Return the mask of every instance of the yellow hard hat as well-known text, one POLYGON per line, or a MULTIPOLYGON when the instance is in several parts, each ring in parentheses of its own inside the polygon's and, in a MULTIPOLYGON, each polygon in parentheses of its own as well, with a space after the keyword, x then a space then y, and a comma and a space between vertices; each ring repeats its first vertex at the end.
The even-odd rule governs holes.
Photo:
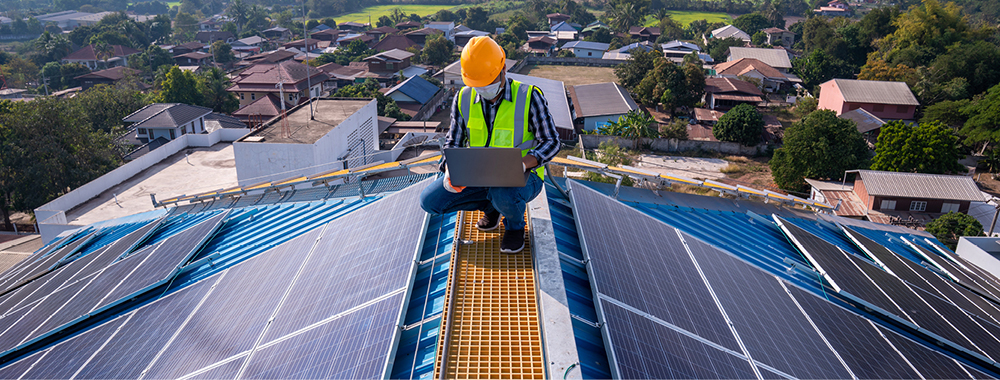
POLYGON ((465 85, 472 87, 484 87, 491 84, 500 74, 504 70, 505 64, 505 52, 493 39, 487 36, 479 36, 471 39, 463 49, 461 59, 462 77, 465 85))

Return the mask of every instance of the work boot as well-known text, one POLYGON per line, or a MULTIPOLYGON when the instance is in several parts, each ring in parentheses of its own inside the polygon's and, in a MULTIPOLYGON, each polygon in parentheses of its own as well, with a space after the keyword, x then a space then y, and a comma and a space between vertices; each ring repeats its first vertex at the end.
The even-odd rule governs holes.
POLYGON ((506 253, 510 254, 522 252, 525 244, 525 232, 524 228, 519 230, 506 230, 501 241, 500 249, 501 253, 506 253))
POLYGON ((499 227, 501 219, 501 215, 499 211, 495 211, 491 213, 484 213, 484 216, 477 222, 476 227, 481 231, 491 231, 496 229, 499 227))

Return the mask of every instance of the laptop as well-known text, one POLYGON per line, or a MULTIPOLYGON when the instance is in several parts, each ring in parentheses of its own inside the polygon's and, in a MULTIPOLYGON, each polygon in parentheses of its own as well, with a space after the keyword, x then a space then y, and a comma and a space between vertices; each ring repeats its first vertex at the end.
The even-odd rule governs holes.
POLYGON ((523 170, 521 150, 516 148, 471 147, 469 148, 445 148, 444 153, 453 186, 483 187, 522 187, 526 185, 526 174, 523 170))

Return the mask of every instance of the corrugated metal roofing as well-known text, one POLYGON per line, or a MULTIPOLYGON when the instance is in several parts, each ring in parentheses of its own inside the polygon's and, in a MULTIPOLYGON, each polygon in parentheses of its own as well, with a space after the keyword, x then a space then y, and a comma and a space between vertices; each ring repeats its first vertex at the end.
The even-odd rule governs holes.
POLYGON ((833 81, 843 97, 845 101, 849 102, 883 104, 902 105, 920 105, 919 101, 917 100, 908 86, 905 82, 879 81, 840 79, 833 79, 833 81))
POLYGON ((851 120, 855 122, 859 132, 864 133, 881 128, 881 126, 885 124, 885 121, 872 114, 863 108, 859 108, 855 110, 846 112, 838 116, 841 118, 851 120))
POLYGON ((916 173, 906 173, 866 170, 857 170, 864 183, 866 191, 870 196, 879 196, 913 198, 920 198, 982 202, 986 200, 971 177, 967 176, 944 175, 916 173))
POLYGON ((412 76, 389 90, 386 95, 390 95, 395 92, 400 92, 413 99, 421 104, 427 104, 441 89, 420 76, 412 76))
POLYGON ((756 59, 772 67, 780 69, 791 69, 792 65, 785 50, 777 49, 758 48, 736 47, 730 47, 730 60, 734 61, 744 58, 751 58, 756 59))
POLYGON ((567 43, 562 46, 563 49, 575 48, 588 49, 603 51, 607 51, 610 45, 611 44, 597 42, 585 41, 572 41, 567 43))
POLYGON ((508 78, 535 86, 542 90, 543 95, 548 103, 550 112, 553 118, 553 122, 557 127, 571 130, 574 128, 568 100, 566 94, 566 89, 562 81, 535 77, 525 75, 510 73, 506 73, 508 78))
POLYGON ((577 118, 620 114, 624 114, 632 110, 638 109, 638 106, 629 94, 628 91, 618 84, 611 82, 594 84, 571 86, 571 94, 575 107, 577 118))

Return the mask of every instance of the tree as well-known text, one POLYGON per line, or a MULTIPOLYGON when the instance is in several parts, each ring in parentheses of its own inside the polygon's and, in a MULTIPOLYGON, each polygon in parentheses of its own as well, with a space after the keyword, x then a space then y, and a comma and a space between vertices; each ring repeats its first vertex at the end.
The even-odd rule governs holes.
POLYGON ((961 236, 982 236, 984 231, 981 223, 973 217, 969 215, 952 211, 937 218, 926 225, 926 231, 932 235, 951 249, 955 250, 961 236))
POLYGON ((216 62, 225 64, 231 62, 235 60, 235 56, 232 50, 231 45, 220 40, 212 43, 211 47, 211 51, 214 56, 216 62))
POLYGON ((80 85, 76 77, 92 72, 91 70, 85 66, 79 63, 69 63, 61 66, 60 69, 60 73, 62 77, 61 84, 66 87, 76 87, 80 85))
POLYGON ((614 36, 610 30, 605 28, 598 28, 589 36, 583 39, 585 41, 606 43, 611 43, 614 38, 614 36))
POLYGON ((446 9, 442 9, 435 13, 434 18, 437 21, 443 22, 458 21, 457 16, 451 11, 446 9))
POLYGON ((756 33, 772 26, 772 21, 760 13, 754 12, 737 17, 733 22, 732 25, 752 36, 756 33))
POLYGON ((797 99, 796 104, 793 111, 793 115, 800 119, 805 117, 812 112, 817 110, 818 106, 818 100, 814 97, 801 97, 797 99))
POLYGON ((609 25, 614 31, 623 33, 628 31, 631 26, 636 25, 637 22, 644 14, 635 3, 628 1, 614 1, 609 4, 610 9, 607 14, 610 18, 610 22, 609 25))
MULTIPOLYGON (((619 167, 633 164, 632 153, 611 142, 601 142, 596 152, 584 152, 587 159, 600 162, 609 166, 615 166, 619 167)), ((598 173, 587 171, 585 179, 592 182, 615 183, 619 180, 598 173)), ((635 183, 629 176, 621 176, 622 186, 631 186, 635 183)))
POLYGON ((187 13, 181 12, 177 14, 174 20, 174 37, 175 41, 188 41, 193 38, 197 30, 197 25, 198 21, 195 17, 187 13))
POLYGON ((803 191, 808 189, 804 178, 841 178, 846 170, 858 169, 868 167, 868 148, 855 123, 850 120, 838 118, 834 112, 827 110, 817 110, 791 126, 785 132, 782 147, 776 150, 769 163, 775 183, 781 188, 792 191, 803 191))
POLYGON ((793 60, 793 68, 798 75, 802 79, 804 86, 808 89, 812 89, 820 84, 835 78, 852 77, 853 69, 844 61, 829 55, 824 49, 816 49, 807 55, 793 60))
POLYGON ((191 72, 180 70, 178 66, 173 66, 166 74, 164 79, 161 85, 162 87, 155 97, 157 103, 182 103, 194 105, 202 104, 202 94, 198 91, 197 80, 191 72))
POLYGON ((151 45, 142 53, 133 55, 128 57, 129 67, 149 73, 155 72, 156 69, 164 65, 173 65, 175 61, 170 53, 156 45, 151 45))
POLYGON ((620 64, 614 68, 614 72, 620 84, 631 91, 635 90, 643 79, 653 70, 658 60, 663 58, 662 52, 655 50, 647 52, 644 49, 638 48, 630 51, 630 56, 624 63, 620 64))
POLYGON ((404 113, 402 113, 395 101, 378 91, 380 87, 378 83, 373 78, 369 78, 363 83, 350 85, 339 88, 333 97, 360 98, 375 98, 377 102, 377 112, 379 116, 391 117, 403 121, 410 120, 410 116, 404 113))
POLYGON ((154 42, 162 42, 171 36, 172 23, 169 17, 165 14, 159 14, 151 20, 147 21, 149 32, 149 39, 154 42))
POLYGON ((877 59, 869 61, 866 65, 862 67, 858 77, 859 80, 896 81, 903 81, 912 87, 918 80, 916 70, 902 64, 898 64, 891 66, 883 60, 877 59))
POLYGON ((467 9, 465 18, 463 21, 466 26, 475 30, 478 30, 492 32, 495 27, 493 23, 489 19, 489 14, 481 7, 476 6, 467 9))
POLYGON ((603 135, 616 136, 632 139, 634 139, 635 144, 634 148, 637 149, 642 138, 654 138, 659 136, 656 120, 651 116, 639 110, 631 110, 616 121, 612 121, 608 124, 599 128, 598 133, 603 135))
POLYGON ((683 68, 662 57, 657 57, 652 71, 648 72, 634 91, 640 102, 648 106, 655 106, 661 103, 664 107, 665 111, 672 114, 674 109, 681 106, 692 106, 699 101, 704 91, 704 73, 698 65, 688 65, 683 68))
POLYGON ((227 113, 231 113, 239 108, 239 101, 235 94, 226 90, 231 84, 224 71, 216 67, 213 67, 208 70, 200 74, 198 82, 203 101, 202 105, 206 107, 211 108, 216 112, 227 113))
POLYGON ((958 132, 967 121, 969 116, 964 110, 972 103, 968 98, 956 101, 944 101, 927 106, 923 110, 923 116, 920 120, 920 124, 938 121, 958 132))
POLYGON ((688 123, 685 121, 680 119, 676 119, 671 123, 667 125, 661 125, 659 130, 661 139, 662 138, 684 140, 688 139, 687 127, 688 123))
POLYGON ((331 28, 335 29, 337 28, 337 24, 333 18, 327 17, 328 18, 324 18, 321 22, 325 25, 331 28))
POLYGON ((758 144, 761 140, 764 124, 762 117, 755 107, 748 104, 741 104, 728 111, 720 117, 718 123, 712 128, 714 136, 720 141, 736 142, 748 146, 753 146, 758 144))
POLYGON ((440 65, 451 62, 452 53, 454 49, 454 43, 445 38, 443 34, 437 34, 428 38, 425 44, 422 54, 422 58, 423 62, 435 65, 440 65))
POLYGON ((663 43, 679 39, 684 38, 684 30, 682 25, 671 17, 669 14, 665 14, 660 20, 658 24, 661 31, 661 35, 657 41, 663 43))
POLYGON ((72 101, 85 110, 87 120, 92 129, 113 135, 121 132, 122 119, 126 116, 149 104, 148 100, 139 89, 122 86, 114 86, 98 85, 78 94, 72 101))
POLYGON ((714 38, 708 40, 706 50, 713 59, 717 62, 725 62, 730 47, 742 47, 746 45, 744 41, 738 38, 732 37, 721 39, 714 38))
POLYGON ((767 39, 767 35, 763 32, 760 31, 752 35, 751 42, 754 46, 761 46, 765 45, 767 39))
POLYGON ((892 121, 882 126, 876 146, 876 154, 872 162, 871 169, 876 170, 900 172, 913 172, 937 174, 965 172, 965 167, 957 162, 962 156, 958 149, 958 141, 949 128, 940 122, 923 123, 913 127, 900 121, 892 121))
POLYGON ((389 17, 385 15, 379 17, 376 23, 376 27, 380 27, 393 26, 395 25, 389 17))

